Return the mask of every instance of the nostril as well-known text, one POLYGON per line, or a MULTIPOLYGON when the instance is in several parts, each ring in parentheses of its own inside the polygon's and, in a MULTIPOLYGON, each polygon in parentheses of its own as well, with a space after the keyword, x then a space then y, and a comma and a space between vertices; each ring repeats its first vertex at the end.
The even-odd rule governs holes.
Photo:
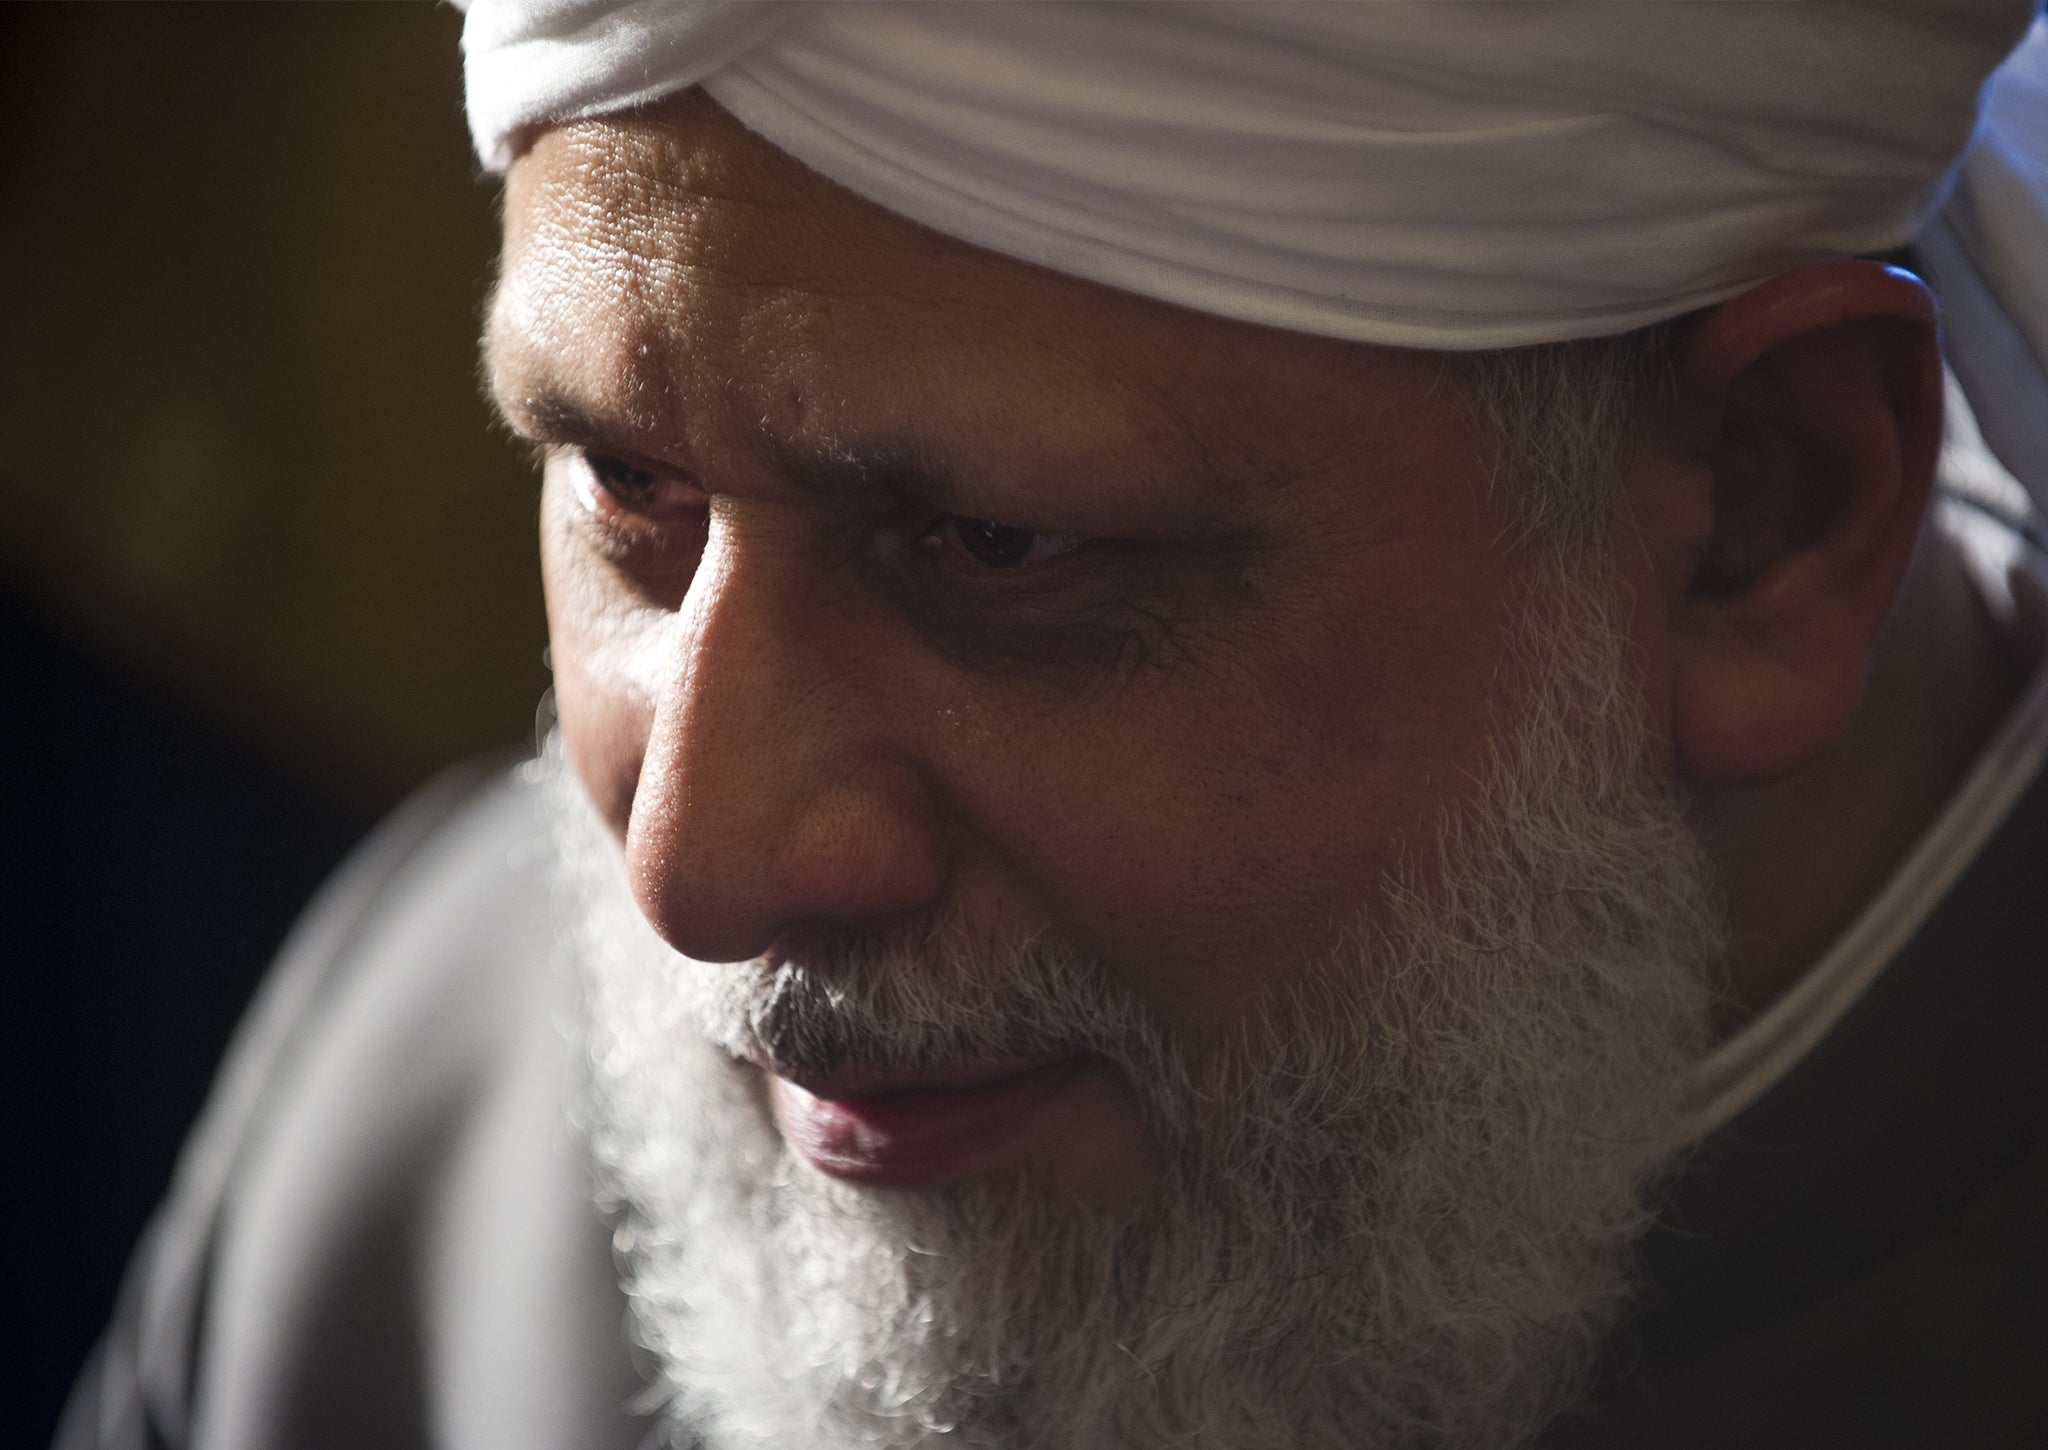
POLYGON ((667 945, 691 959, 708 962, 744 961, 758 955, 774 934, 773 918, 764 913, 765 902, 746 890, 745 881, 722 879, 716 863, 696 859, 671 833, 643 828, 643 817, 637 814, 628 836, 627 873, 635 903, 648 924, 667 945))

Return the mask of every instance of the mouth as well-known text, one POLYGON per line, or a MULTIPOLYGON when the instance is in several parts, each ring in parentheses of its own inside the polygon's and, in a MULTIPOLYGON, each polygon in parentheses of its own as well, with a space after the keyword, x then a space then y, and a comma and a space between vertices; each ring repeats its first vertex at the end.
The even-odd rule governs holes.
POLYGON ((896 1074, 846 1068, 825 1076, 796 1079, 767 1070, 766 1081, 771 1111, 787 1143, 817 1170, 845 1181, 888 1187, 936 1187, 1022 1165, 1048 1133, 1075 1114, 1074 1090, 1088 1064, 1078 1057, 1048 1061, 1008 1061, 896 1074))

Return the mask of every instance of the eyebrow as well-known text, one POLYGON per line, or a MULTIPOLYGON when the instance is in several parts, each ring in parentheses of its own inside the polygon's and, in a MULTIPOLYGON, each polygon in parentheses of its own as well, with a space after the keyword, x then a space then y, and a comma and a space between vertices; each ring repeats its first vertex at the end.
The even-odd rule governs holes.
MULTIPOLYGON (((972 491, 933 458, 929 449, 907 442, 857 448, 835 439, 813 447, 799 447, 766 431, 765 424, 756 432, 777 476, 800 491, 828 501, 882 495, 950 512, 966 510, 972 491)), ((601 450, 608 446, 622 447, 641 430, 600 408, 592 408, 565 390, 545 385, 518 394, 516 404, 508 407, 493 385, 486 388, 495 412, 513 434, 539 444, 550 442, 580 444, 601 450)))
POLYGON ((510 406, 499 393, 495 378, 486 370, 485 392, 497 417, 513 434, 537 444, 571 440, 595 441, 629 431, 606 421, 599 412, 588 408, 567 393, 545 388, 521 393, 510 406))

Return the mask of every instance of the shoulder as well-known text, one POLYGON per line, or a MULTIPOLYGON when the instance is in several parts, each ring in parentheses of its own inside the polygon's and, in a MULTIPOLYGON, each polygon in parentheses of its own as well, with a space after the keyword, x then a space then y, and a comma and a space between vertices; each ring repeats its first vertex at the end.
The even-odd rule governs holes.
MULTIPOLYGON (((165 1204, 132 1268, 121 1308, 59 1440, 63 1445, 448 1443, 451 1426, 490 1412, 526 1359, 549 1368, 524 1409, 544 1424, 592 1380, 613 1413, 624 1394, 621 1309, 581 1153, 570 1139, 573 1001, 556 955, 540 794, 523 767, 467 766, 429 785, 381 826, 322 891, 290 938, 235 1041, 165 1204), (557 1361, 507 1310, 523 1294, 544 1295, 602 1351, 595 1369, 557 1361)), ((460 1440, 493 1438, 482 1425, 460 1440)))
MULTIPOLYGON (((208 1109, 185 1154, 174 1195, 214 1197, 229 1178, 300 1182, 329 1178, 342 1165, 389 1174, 404 1146, 434 1136, 437 1104, 450 1104, 516 1033, 515 1009, 544 982, 551 942, 537 793, 511 769, 471 765, 442 776, 407 802, 360 847, 319 893, 287 942, 229 1052, 208 1109)), ((375 1185, 356 1177, 320 1215, 325 1218, 373 1198, 375 1185)))

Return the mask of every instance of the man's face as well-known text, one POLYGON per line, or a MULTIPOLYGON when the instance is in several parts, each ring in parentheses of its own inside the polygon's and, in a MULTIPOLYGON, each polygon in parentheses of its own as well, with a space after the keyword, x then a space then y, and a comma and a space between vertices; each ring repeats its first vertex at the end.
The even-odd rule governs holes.
MULTIPOLYGON (((1507 623, 1522 571, 1459 380, 1439 358, 1233 325, 1056 276, 940 238, 873 208, 791 163, 697 98, 632 119, 571 125, 543 135, 510 177, 503 279, 489 330, 494 389, 512 424, 548 447, 544 554, 561 725, 573 763, 626 854, 641 908, 670 945, 699 960, 780 959, 821 931, 940 925, 981 938, 1051 937, 1106 964, 1126 990, 1183 1041, 1212 1038, 1356 925, 1361 900, 1421 853, 1432 814, 1470 790, 1501 721, 1507 623)), ((915 1178, 1037 1166, 1088 1199, 1143 1196, 1148 1150, 1131 1084, 1092 1067, 1062 1089, 1056 1133, 1029 1115, 915 1178)))
POLYGON ((1681 1067, 1698 1044, 1716 918, 1636 682, 1626 552, 1519 544, 1451 364, 1227 324, 1066 280, 937 238, 849 198, 688 97, 637 117, 547 132, 510 176, 504 277, 490 325, 493 384, 508 419, 548 449, 543 538, 563 745, 583 788, 558 791, 575 933, 591 1001, 594 1148, 624 1205, 636 1311, 693 1444, 1082 1446, 1517 1443, 1557 1407, 1624 1300, 1645 1185, 1664 1156, 1681 1067))

